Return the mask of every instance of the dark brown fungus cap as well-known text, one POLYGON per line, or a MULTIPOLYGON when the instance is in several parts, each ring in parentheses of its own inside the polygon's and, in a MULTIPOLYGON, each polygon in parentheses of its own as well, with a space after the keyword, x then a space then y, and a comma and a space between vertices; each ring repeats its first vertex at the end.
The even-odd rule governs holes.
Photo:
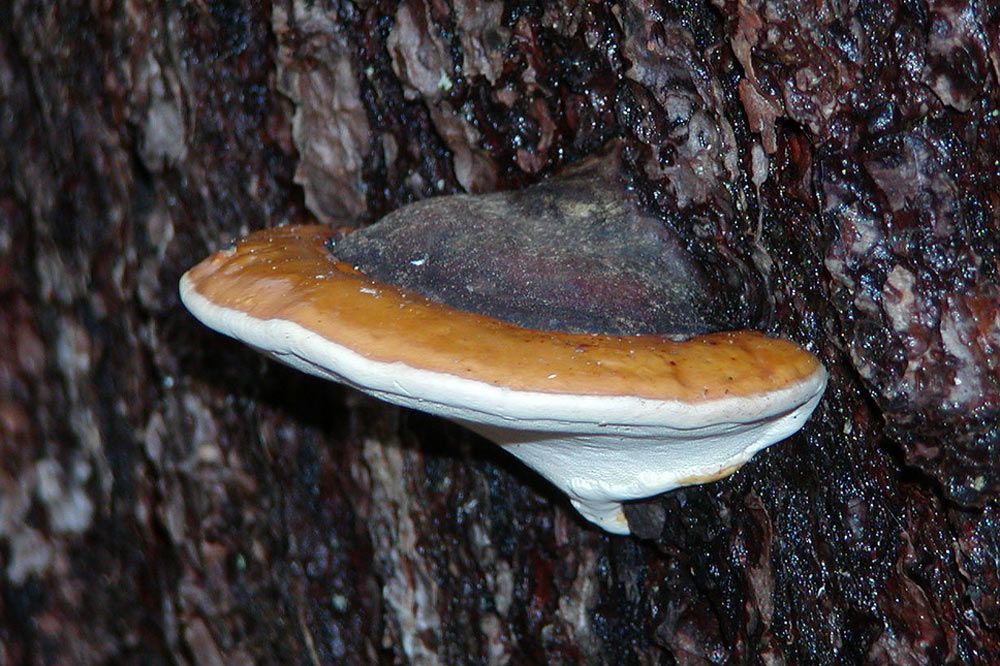
POLYGON ((332 254, 374 279, 406 289, 459 309, 480 313, 530 329, 623 335, 652 334, 687 336, 736 328, 739 324, 728 314, 733 307, 692 258, 665 222, 639 211, 621 182, 616 153, 588 160, 566 173, 522 190, 484 195, 461 195, 428 199, 402 208, 336 242, 332 254))

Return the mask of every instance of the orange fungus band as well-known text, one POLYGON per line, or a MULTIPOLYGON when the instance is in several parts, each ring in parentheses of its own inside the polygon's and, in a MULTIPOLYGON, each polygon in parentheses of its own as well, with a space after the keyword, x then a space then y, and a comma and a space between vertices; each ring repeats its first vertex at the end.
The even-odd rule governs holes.
POLYGON ((489 317, 459 310, 372 280, 336 260, 324 244, 337 232, 323 226, 288 227, 256 232, 237 242, 234 248, 218 252, 191 269, 187 277, 195 291, 219 307, 239 311, 259 320, 279 319, 292 322, 369 359, 445 373, 516 390, 585 395, 631 396, 696 403, 731 397, 748 397, 794 386, 822 371, 817 359, 793 343, 749 331, 709 334, 678 342, 659 336, 607 336, 529 330, 489 317))

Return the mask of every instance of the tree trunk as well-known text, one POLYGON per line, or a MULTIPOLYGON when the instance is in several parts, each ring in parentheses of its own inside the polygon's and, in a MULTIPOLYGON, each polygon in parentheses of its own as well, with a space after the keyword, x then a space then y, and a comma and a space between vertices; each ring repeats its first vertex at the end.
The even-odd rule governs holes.
POLYGON ((1000 664, 1000 426, 1000 9, 988 1, 783 3, 765 0, 596 3, 450 2, 117 3, 11 0, 0 12, 0 664, 482 663, 695 664, 1000 664), (189 266, 244 232, 290 222, 362 225, 410 201, 439 194, 521 188, 591 153, 616 136, 641 204, 675 229, 693 254, 732 292, 747 325, 795 340, 820 356, 831 374, 825 399, 804 429, 724 480, 636 503, 626 510, 638 536, 609 536, 579 518, 559 493, 490 444, 457 426, 300 375, 202 327, 179 303, 176 280, 189 266))

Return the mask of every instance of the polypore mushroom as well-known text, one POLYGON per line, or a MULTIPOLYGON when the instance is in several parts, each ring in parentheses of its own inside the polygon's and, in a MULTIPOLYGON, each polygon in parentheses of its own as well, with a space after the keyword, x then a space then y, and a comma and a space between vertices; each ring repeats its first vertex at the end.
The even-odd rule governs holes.
MULTIPOLYGON (((420 231, 397 243, 374 244, 367 230, 346 236, 325 227, 284 227, 254 233, 197 265, 181 278, 182 302, 204 323, 302 371, 346 384, 391 403, 447 417, 494 441, 560 488, 584 517, 611 533, 630 532, 620 503, 728 476, 759 450, 796 432, 818 404, 826 383, 826 371, 812 355, 790 342, 750 331, 693 333, 719 326, 698 271, 670 251, 660 270, 694 281, 694 285, 653 286, 669 296, 676 326, 653 333, 641 330, 647 320, 669 319, 671 312, 642 304, 637 315, 608 308, 590 320, 560 286, 533 300, 522 295, 538 277, 566 279, 577 288, 607 299, 607 289, 630 279, 629 259, 619 256, 580 263, 617 226, 618 217, 636 218, 633 208, 604 198, 611 189, 597 186, 573 189, 573 177, 553 191, 552 180, 538 191, 475 197, 445 197, 443 207, 496 227, 491 214, 510 215, 513 208, 496 203, 505 197, 525 205, 508 221, 517 228, 525 216, 573 211, 608 222, 584 250, 571 242, 580 229, 559 237, 572 250, 564 256, 530 255, 537 268, 523 266, 524 228, 515 233, 490 268, 473 261, 471 270, 494 278, 503 264, 521 276, 516 302, 505 304, 493 279, 482 280, 480 289, 449 283, 451 250, 439 257, 436 249, 449 244, 419 225, 442 214, 428 202, 406 207, 370 229, 384 225, 382 237, 396 235, 414 218, 420 231), (432 277, 396 276, 403 288, 371 274, 386 263, 405 273, 429 271, 432 277), (455 291, 466 307, 443 303, 455 291), (525 320, 542 320, 545 330, 529 327, 525 320), (426 240, 424 247, 414 251, 417 236, 426 240)), ((647 220, 651 226, 629 226, 633 244, 619 243, 630 257, 648 242, 663 245, 662 223, 647 220)), ((496 248, 469 247, 457 252, 498 255, 496 248)), ((561 233, 544 222, 540 237, 561 233)), ((636 266, 652 261, 640 250, 636 266)))

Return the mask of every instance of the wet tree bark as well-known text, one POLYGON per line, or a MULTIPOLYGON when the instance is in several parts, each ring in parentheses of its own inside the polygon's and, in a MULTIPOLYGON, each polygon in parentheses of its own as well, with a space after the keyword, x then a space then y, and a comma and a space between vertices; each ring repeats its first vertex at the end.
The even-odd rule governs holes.
POLYGON ((784 3, 761 0, 595 3, 470 2, 334 3, 41 3, 13 0, 0 11, 0 664, 253 663, 999 664, 1000 255, 1000 10, 986 2, 784 3), (727 479, 630 506, 629 515, 641 537, 610 537, 580 520, 558 494, 484 441, 448 424, 288 371, 201 327, 179 304, 175 283, 187 267, 242 232, 288 222, 367 223, 409 201, 443 193, 521 188, 619 136, 638 199, 677 231, 694 254, 731 291, 747 324, 800 341, 820 356, 832 374, 826 398, 806 428, 727 479))

